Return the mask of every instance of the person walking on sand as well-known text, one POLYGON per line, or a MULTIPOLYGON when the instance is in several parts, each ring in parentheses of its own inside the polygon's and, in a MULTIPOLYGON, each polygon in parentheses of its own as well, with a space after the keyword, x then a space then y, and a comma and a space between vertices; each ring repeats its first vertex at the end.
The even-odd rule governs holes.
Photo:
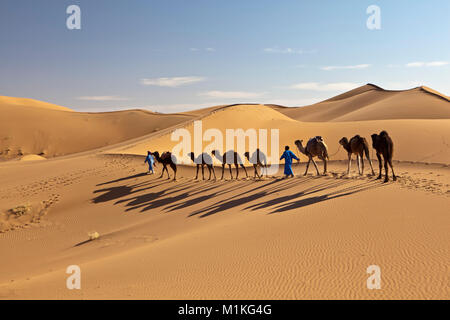
POLYGON ((284 159, 285 161, 284 172, 285 178, 291 177, 295 177, 294 176, 292 169, 292 159, 297 159, 295 160, 299 161, 299 159, 290 149, 289 151, 289 146, 285 146, 285 150, 284 152, 280 158, 280 160, 284 159))
POLYGON ((151 152, 149 150, 146 158, 143 164, 148 163, 149 167, 149 170, 147 174, 154 174, 153 165, 155 165, 155 161, 151 152))

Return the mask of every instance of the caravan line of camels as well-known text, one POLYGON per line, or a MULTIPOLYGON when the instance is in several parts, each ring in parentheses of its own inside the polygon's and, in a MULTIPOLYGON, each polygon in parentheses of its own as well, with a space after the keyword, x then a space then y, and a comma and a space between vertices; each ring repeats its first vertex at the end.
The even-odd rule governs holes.
MULTIPOLYGON (((231 149, 223 154, 218 150, 212 150, 211 155, 205 152, 196 157, 191 151, 188 155, 197 167, 195 179, 198 179, 200 167, 202 171, 202 179, 205 179, 204 170, 206 166, 209 172, 208 180, 210 180, 212 175, 216 178, 213 162, 213 156, 222 164, 222 171, 221 180, 224 179, 225 166, 228 166, 231 179, 233 179, 232 166, 236 168, 236 180, 239 176, 239 166, 243 169, 248 179, 248 173, 239 154, 231 149)), ((369 163, 372 175, 375 175, 369 152, 369 145, 366 139, 358 135, 354 135, 349 141, 347 137, 340 138, 339 143, 347 152, 348 156, 348 161, 347 176, 350 172, 352 156, 356 154, 356 160, 359 174, 363 176, 364 170, 364 155, 369 163)), ((395 182, 397 178, 393 170, 392 160, 394 148, 392 140, 386 131, 382 131, 378 134, 372 134, 372 147, 376 150, 376 154, 379 164, 379 174, 377 179, 382 179, 382 168, 384 162, 385 176, 384 182, 389 182, 388 169, 389 164, 395 182)), ((320 175, 317 164, 314 159, 316 157, 324 162, 324 169, 323 174, 327 174, 327 162, 329 159, 328 148, 324 140, 320 135, 309 139, 305 147, 302 140, 297 140, 294 142, 299 152, 308 157, 306 168, 304 175, 307 175, 310 163, 312 162, 318 175, 320 175)), ((244 156, 253 166, 254 170, 254 177, 262 178, 265 172, 267 177, 267 159, 265 154, 258 149, 253 154, 245 151, 244 156), (262 175, 257 171, 260 167, 262 175)), ((171 152, 165 152, 160 155, 158 151, 151 152, 157 162, 161 163, 163 167, 160 178, 167 172, 168 179, 170 179, 168 167, 171 167, 174 173, 174 180, 176 180, 177 166, 173 159, 171 152)))

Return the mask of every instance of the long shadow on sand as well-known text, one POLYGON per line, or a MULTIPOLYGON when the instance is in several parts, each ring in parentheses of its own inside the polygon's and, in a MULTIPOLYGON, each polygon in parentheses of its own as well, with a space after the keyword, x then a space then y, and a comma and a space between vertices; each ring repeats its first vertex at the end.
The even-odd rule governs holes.
MULTIPOLYGON (((227 181, 196 181, 188 180, 174 183, 173 181, 155 178, 144 181, 137 181, 133 184, 114 186, 107 188, 95 190, 93 194, 102 193, 92 200, 95 204, 115 200, 114 205, 125 205, 125 212, 136 210, 142 212, 157 209, 167 212, 179 212, 185 214, 188 209, 188 217, 198 216, 202 218, 238 207, 240 211, 272 210, 268 214, 278 213, 298 209, 310 205, 347 196, 386 185, 373 180, 336 179, 337 178, 308 176, 303 178, 261 180, 253 181, 249 180, 227 181), (297 191, 305 183, 315 183, 292 194, 285 194, 291 191, 297 191), (223 198, 228 194, 235 192, 239 190, 239 194, 223 198), (195 210, 189 208, 196 206, 195 210), (279 193, 284 193, 280 197, 279 193)), ((120 182, 147 176, 144 173, 103 183, 97 186, 120 182)))

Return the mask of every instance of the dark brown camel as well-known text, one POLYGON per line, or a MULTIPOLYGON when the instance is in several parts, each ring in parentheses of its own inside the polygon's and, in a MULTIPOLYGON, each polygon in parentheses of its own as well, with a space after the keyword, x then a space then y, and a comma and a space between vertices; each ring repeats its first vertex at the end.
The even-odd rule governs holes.
POLYGON ((206 165, 208 169, 209 173, 209 177, 208 180, 212 179, 211 178, 211 171, 213 172, 214 178, 215 180, 216 178, 215 172, 214 168, 212 158, 209 154, 205 153, 203 153, 196 158, 193 152, 188 153, 188 155, 196 165, 197 168, 196 173, 195 180, 199 179, 198 178, 199 169, 201 166, 202 170, 202 178, 204 181, 204 166, 206 165))
POLYGON ((352 154, 356 154, 357 158, 358 171, 361 176, 364 172, 364 161, 363 157, 364 153, 369 162, 372 171, 372 175, 375 175, 370 157, 368 144, 365 138, 358 135, 356 135, 349 140, 344 136, 339 142, 344 148, 348 153, 348 166, 347 175, 349 174, 351 165, 351 158, 352 154), (360 159, 362 163, 362 172, 360 169, 360 159))
POLYGON ((214 150, 210 153, 214 156, 222 163, 222 175, 221 180, 223 180, 224 176, 225 165, 228 165, 230 173, 231 179, 233 179, 231 166, 235 164, 236 170, 236 179, 238 179, 239 171, 239 165, 243 168, 247 178, 248 178, 248 175, 245 167, 238 153, 232 150, 230 150, 221 155, 219 150, 214 150))
POLYGON ((389 182, 388 171, 388 162, 391 168, 393 176, 393 180, 396 181, 397 179, 396 175, 395 175, 392 163, 393 154, 394 150, 393 142, 392 140, 386 131, 382 131, 379 135, 377 134, 371 134, 373 148, 375 149, 379 164, 379 175, 377 179, 382 179, 382 164, 381 155, 383 156, 385 172, 385 178, 384 182, 389 182))
POLYGON ((177 167, 172 156, 171 152, 165 152, 160 156, 159 152, 157 151, 156 151, 152 153, 156 160, 156 161, 160 162, 163 166, 163 167, 160 178, 164 177, 163 176, 164 170, 166 170, 168 177, 168 179, 170 179, 170 175, 167 168, 168 164, 171 167, 174 172, 174 179, 172 180, 176 180, 177 167))
POLYGON ((249 152, 245 152, 244 155, 248 160, 249 162, 253 164, 255 177, 261 178, 261 174, 260 176, 257 169, 259 167, 264 168, 264 171, 262 170, 263 175, 265 170, 266 174, 267 177, 267 171, 267 162, 266 155, 259 150, 261 149, 257 149, 252 155, 251 158, 249 152))

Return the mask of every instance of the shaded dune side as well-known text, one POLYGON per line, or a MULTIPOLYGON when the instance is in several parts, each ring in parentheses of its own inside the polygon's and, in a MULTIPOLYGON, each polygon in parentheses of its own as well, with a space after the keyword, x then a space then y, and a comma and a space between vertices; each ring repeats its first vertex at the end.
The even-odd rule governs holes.
POLYGON ((16 105, 0 105, 0 156, 7 158, 12 158, 28 154, 36 154, 48 157, 60 156, 94 149, 145 135, 190 119, 190 115, 176 114, 157 114, 141 110, 131 110, 115 112, 97 113, 87 113, 69 112, 57 110, 16 105))
POLYGON ((296 120, 317 122, 328 121, 351 121, 374 120, 397 119, 450 119, 450 105, 448 97, 433 90, 426 87, 420 87, 409 90, 396 91, 390 90, 385 90, 377 86, 370 84, 363 86, 316 104, 303 107, 277 109, 282 113, 296 120))

